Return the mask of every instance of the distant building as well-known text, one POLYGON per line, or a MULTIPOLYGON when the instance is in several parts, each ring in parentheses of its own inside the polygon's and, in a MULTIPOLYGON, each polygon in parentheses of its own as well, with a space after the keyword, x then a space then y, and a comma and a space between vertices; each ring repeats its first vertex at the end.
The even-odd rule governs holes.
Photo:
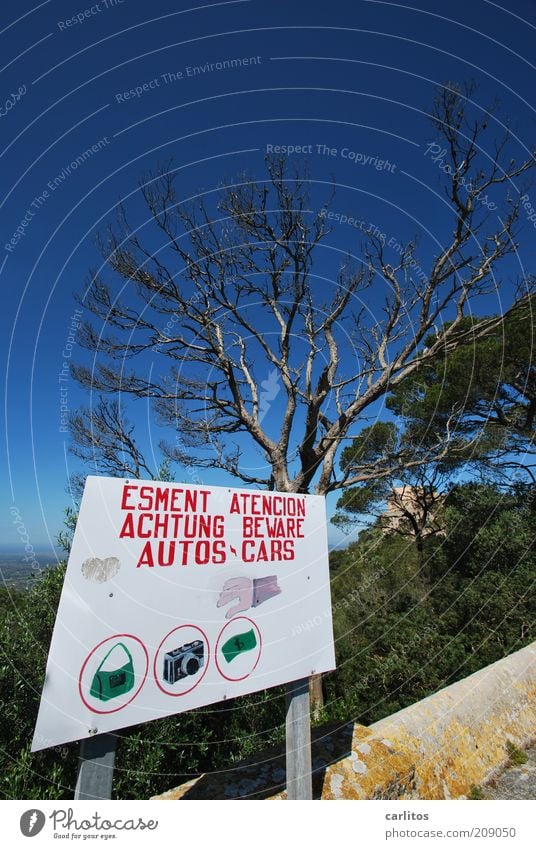
POLYGON ((423 539, 429 536, 443 533, 442 524, 439 519, 439 509, 444 502, 446 496, 426 487, 419 487, 408 485, 394 487, 387 499, 387 508, 381 518, 381 526, 386 533, 405 533, 423 539))

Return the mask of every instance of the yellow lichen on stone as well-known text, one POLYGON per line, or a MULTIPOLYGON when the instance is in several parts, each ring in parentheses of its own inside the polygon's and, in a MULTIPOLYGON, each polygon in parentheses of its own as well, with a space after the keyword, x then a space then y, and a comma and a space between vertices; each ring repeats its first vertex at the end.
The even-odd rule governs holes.
MULTIPOLYGON (((442 799, 466 797, 472 785, 479 786, 508 760, 507 740, 521 747, 532 741, 536 732, 536 642, 508 657, 370 726, 348 724, 334 729, 315 729, 313 745, 313 781, 316 795, 324 799, 442 799)), ((225 773, 201 777, 155 798, 164 799, 199 798, 284 798, 284 751, 275 750, 225 773)))

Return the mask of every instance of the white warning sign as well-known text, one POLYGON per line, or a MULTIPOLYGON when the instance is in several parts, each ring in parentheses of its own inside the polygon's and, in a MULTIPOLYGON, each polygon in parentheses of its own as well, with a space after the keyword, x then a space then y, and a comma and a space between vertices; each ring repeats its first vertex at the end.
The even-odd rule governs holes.
POLYGON ((330 600, 325 502, 322 497, 186 484, 93 477, 87 479, 53 634, 33 744, 33 751, 173 714, 330 670, 335 667, 330 600))

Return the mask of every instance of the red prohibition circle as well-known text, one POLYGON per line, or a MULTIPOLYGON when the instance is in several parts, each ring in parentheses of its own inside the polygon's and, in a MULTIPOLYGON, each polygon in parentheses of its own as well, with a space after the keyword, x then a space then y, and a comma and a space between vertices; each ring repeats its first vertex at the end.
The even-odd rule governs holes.
POLYGON ((135 699, 141 690, 146 680, 149 666, 149 656, 148 651, 144 643, 137 637, 131 634, 116 634, 101 641, 90 653, 85 660, 81 668, 78 684, 80 697, 85 706, 94 713, 99 714, 111 714, 123 709, 135 699), (110 641, 123 637, 126 637, 133 640, 140 644, 144 652, 146 660, 145 671, 141 682, 138 688, 129 700, 117 707, 110 710, 100 710, 91 705, 84 696, 82 688, 82 678, 86 667, 90 659, 100 646, 110 641))
POLYGON ((197 687, 205 675, 208 669, 210 658, 210 645, 207 637, 205 633, 198 625, 188 624, 183 624, 171 630, 162 640, 155 654, 153 664, 153 671, 155 682, 160 690, 167 695, 174 697, 179 697, 187 694, 197 687), (207 645, 207 661, 204 667, 204 670, 196 682, 187 690, 180 692, 172 692, 164 688, 159 681, 156 666, 159 653, 165 641, 175 632, 185 628, 192 628, 201 633, 207 645))
POLYGON ((248 617, 243 616, 239 616, 230 620, 221 630, 217 640, 215 652, 215 662, 220 675, 225 679, 232 682, 240 681, 249 677, 258 665, 262 651, 262 638, 261 633, 256 623, 248 617), (238 621, 239 620, 243 620, 252 624, 258 635, 259 641, 259 651, 258 656, 253 667, 247 674, 237 678, 230 677, 224 673, 219 664, 218 659, 218 650, 220 642, 224 632, 231 623, 238 621))

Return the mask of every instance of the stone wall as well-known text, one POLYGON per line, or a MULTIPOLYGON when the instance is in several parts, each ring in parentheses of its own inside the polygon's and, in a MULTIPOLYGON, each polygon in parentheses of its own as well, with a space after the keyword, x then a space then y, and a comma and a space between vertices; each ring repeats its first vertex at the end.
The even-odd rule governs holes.
MULTIPOLYGON (((465 797, 472 784, 480 785, 508 761, 507 740, 521 748, 532 742, 536 736, 536 642, 419 702, 368 727, 357 724, 317 729, 313 736, 313 782, 315 799, 444 799, 465 797)), ((163 799, 284 798, 285 761, 281 749, 264 752, 226 772, 203 776, 154 798, 163 799)))

